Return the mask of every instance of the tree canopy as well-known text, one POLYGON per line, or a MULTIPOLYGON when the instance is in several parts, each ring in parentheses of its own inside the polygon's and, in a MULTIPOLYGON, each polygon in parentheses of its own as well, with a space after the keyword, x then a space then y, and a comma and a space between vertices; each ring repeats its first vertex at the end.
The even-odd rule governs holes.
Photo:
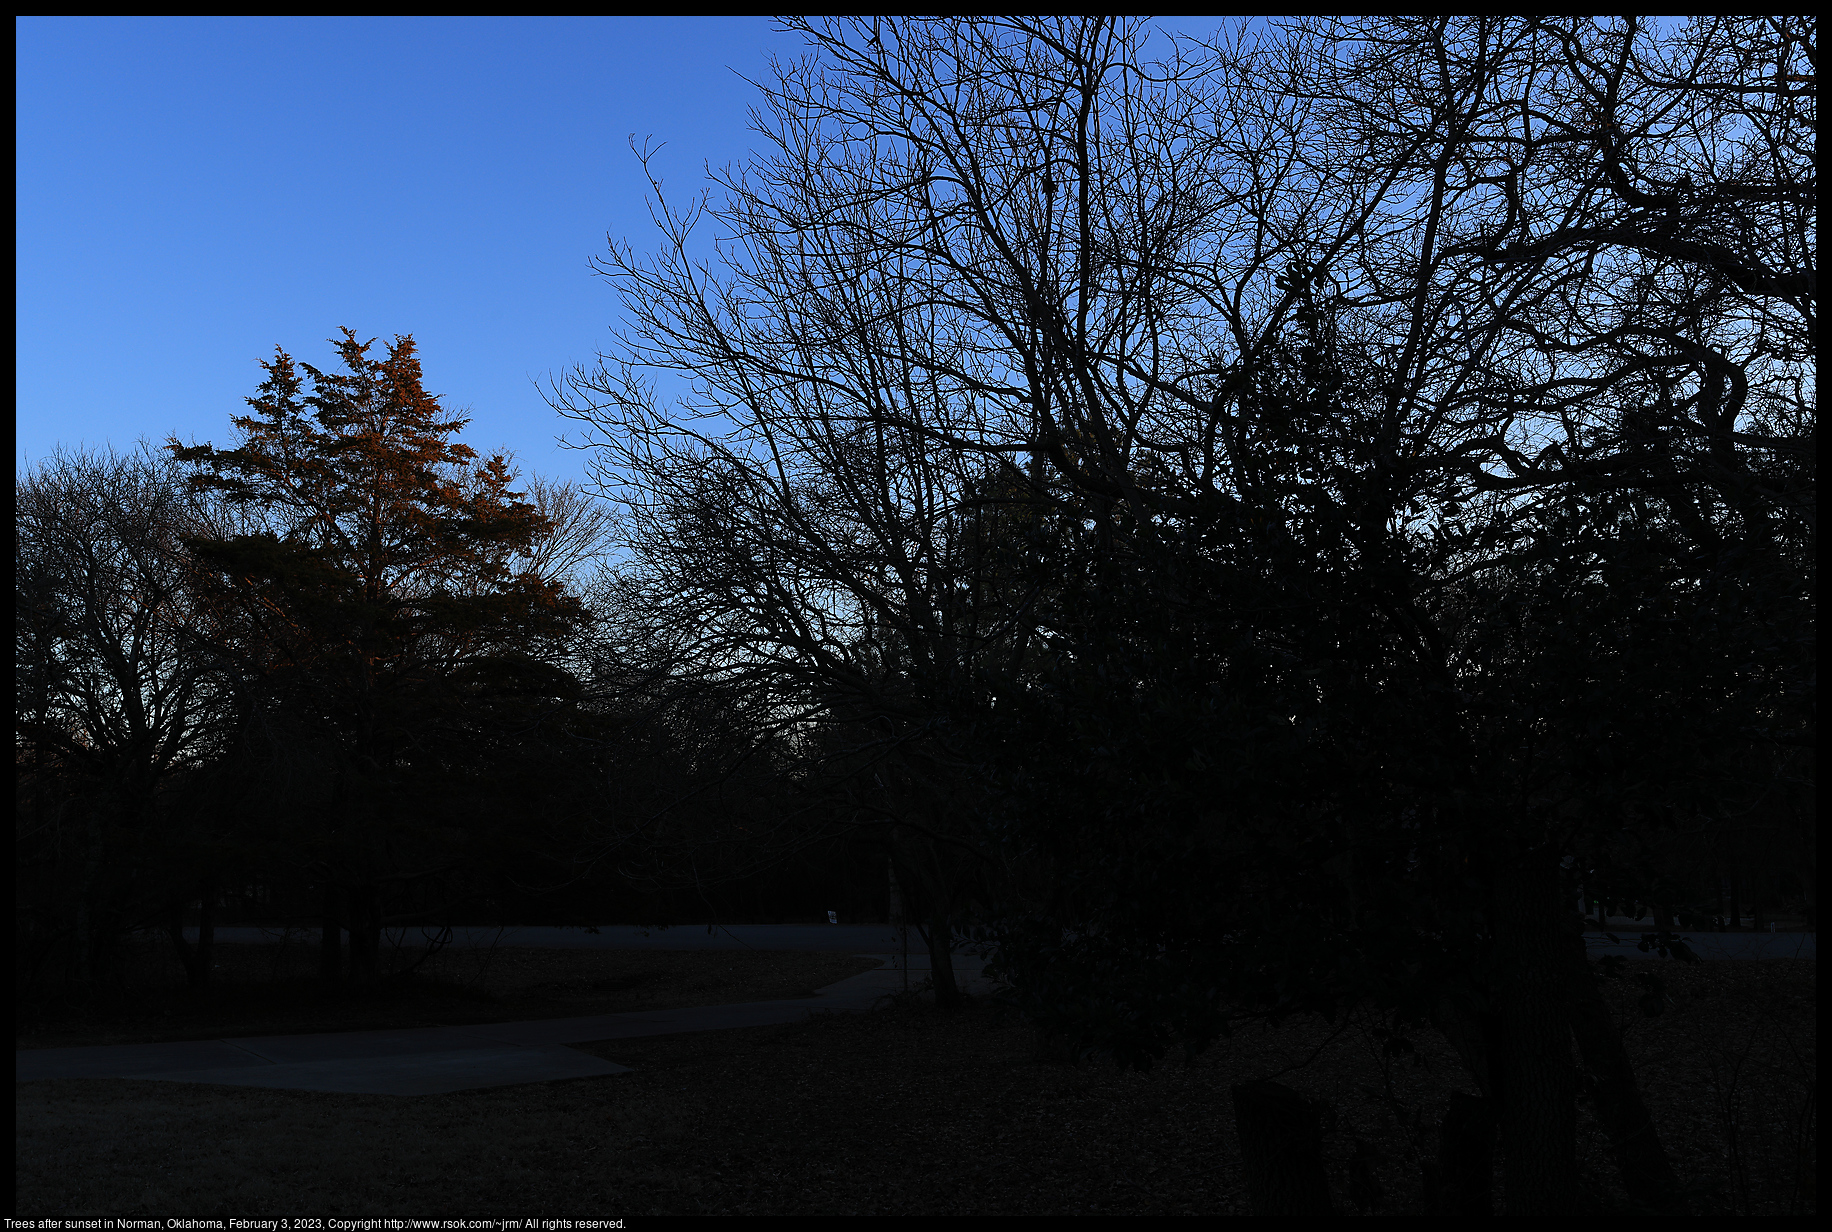
POLYGON ((556 525, 518 492, 506 457, 483 458, 454 437, 466 424, 424 389, 412 337, 396 337, 381 359, 347 329, 336 343, 345 371, 323 372, 277 350, 249 413, 232 421, 243 439, 234 449, 172 443, 173 458, 194 468, 192 487, 216 494, 251 523, 231 536, 191 536, 188 549, 211 570, 236 624, 220 645, 253 699, 250 718, 283 725, 286 744, 318 751, 320 794, 303 825, 303 850, 326 887, 328 917, 348 916, 357 974, 371 976, 383 917, 380 882, 424 878, 450 868, 455 837, 489 829, 498 798, 475 788, 503 734, 577 695, 563 660, 567 636, 583 610, 562 576, 534 567, 556 525))
MULTIPOLYGON (((559 407, 598 431, 605 488, 625 501, 636 605, 699 652, 696 671, 761 687, 847 754, 860 806, 926 829, 969 864, 1017 1003, 1071 1049, 1145 1065, 1172 1045, 1202 1048, 1245 1018, 1373 1005, 1403 1024, 1432 1019, 1458 1044, 1506 1139, 1511 1212, 1570 1210, 1576 1076, 1562 1059, 1575 1032, 1593 1072, 1621 1073, 1618 1043, 1591 1031, 1570 906, 1584 876, 1656 902, 1698 896, 1698 843, 1808 790, 1796 750, 1810 746, 1813 503, 1812 34, 1795 20, 1476 17, 1277 21, 1147 53, 1145 25, 1128 19, 798 19, 813 56, 777 66, 757 121, 766 148, 684 204, 656 194, 660 249, 613 248, 601 264, 629 322, 599 368, 577 372, 559 407), (692 393, 663 403, 648 372, 686 377, 692 393)), ((1658 1208, 1674 1190, 1630 1086, 1606 1086, 1630 1192, 1658 1208)))

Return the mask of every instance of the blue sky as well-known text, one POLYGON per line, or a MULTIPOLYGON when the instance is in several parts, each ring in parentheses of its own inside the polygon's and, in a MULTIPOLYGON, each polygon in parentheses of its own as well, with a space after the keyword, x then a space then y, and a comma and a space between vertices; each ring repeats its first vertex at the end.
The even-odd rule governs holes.
POLYGON ((420 345, 430 389, 474 414, 467 441, 513 446, 530 467, 559 477, 581 474, 581 457, 552 443, 562 424, 542 401, 533 381, 593 357, 614 317, 613 295, 585 266, 610 234, 647 246, 643 185, 627 144, 630 133, 668 142, 660 166, 678 187, 747 150, 746 113, 754 92, 730 70, 760 77, 772 50, 797 55, 802 45, 761 19, 25 19, 18 21, 17 462, 46 455, 58 442, 127 445, 140 436, 232 440, 228 421, 262 377, 255 363, 279 344, 307 362, 330 364, 329 337, 346 324, 365 337, 411 332, 420 345))
POLYGON ((536 382, 594 357, 617 313, 612 292, 586 268, 610 235, 647 248, 652 228, 629 136, 667 142, 658 164, 672 191, 698 183, 705 165, 741 159, 750 144, 746 115, 755 93, 737 74, 761 79, 770 54, 800 55, 802 43, 759 18, 404 19, 382 18, 17 18, 17 464, 48 455, 58 443, 128 446, 138 437, 233 440, 229 421, 263 376, 256 365, 277 343, 305 362, 331 363, 330 337, 345 324, 365 337, 411 332, 419 343, 430 389, 474 417, 464 439, 479 447, 512 446, 527 467, 561 479, 583 475, 583 457, 553 442, 565 425, 542 401, 536 382))

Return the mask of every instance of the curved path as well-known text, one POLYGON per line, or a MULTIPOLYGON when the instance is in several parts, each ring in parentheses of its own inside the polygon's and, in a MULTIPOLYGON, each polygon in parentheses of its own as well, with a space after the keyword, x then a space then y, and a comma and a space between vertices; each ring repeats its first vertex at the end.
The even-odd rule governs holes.
MULTIPOLYGON (((458 949, 504 947, 673 950, 738 949, 844 952, 874 955, 901 953, 906 938, 897 927, 883 924, 696 925, 661 927, 610 925, 592 927, 514 927, 454 926, 448 945, 458 949)), ((217 928, 213 934, 218 941, 237 943, 271 943, 286 939, 301 945, 318 945, 318 930, 244 927, 217 928)), ((385 942, 389 945, 419 945, 438 933, 439 929, 386 929, 385 942)), ((917 957, 927 953, 919 931, 912 926, 906 935, 914 969, 917 957)), ((198 929, 193 925, 185 931, 194 940, 198 929)))
MULTIPOLYGON (((1701 932, 1681 931, 1680 938, 1698 958, 1706 960, 1731 960, 1793 958, 1816 959, 1816 933, 1790 932, 1763 933, 1749 932, 1701 932)), ((1592 931, 1585 934, 1587 953, 1593 957, 1617 955, 1628 958, 1659 958, 1658 954, 1640 950, 1639 945, 1644 933, 1625 929, 1608 932, 1592 931)))
MULTIPOLYGON (((896 927, 881 924, 849 925, 686 925, 660 929, 610 924, 592 929, 548 927, 457 927, 448 943, 454 948, 512 947, 670 950, 741 949, 846 952, 872 956, 901 955, 905 939, 896 927)), ((1747 931, 1719 933, 1686 931, 1681 936, 1701 959, 1816 958, 1816 934, 1808 932, 1759 933, 1747 931)), ((1595 930, 1585 933, 1587 948, 1593 956, 1616 954, 1634 958, 1659 957, 1637 949, 1643 929, 1630 923, 1607 934, 1595 930)), ((219 928, 214 935, 219 941, 241 943, 269 943, 289 937, 302 945, 317 945, 317 931, 250 928, 219 928)), ((910 970, 927 970, 927 950, 914 927, 907 934, 910 970)), ((389 945, 422 944, 421 929, 388 930, 389 945)), ((973 953, 971 943, 956 942, 957 952, 973 953)), ((196 928, 186 930, 195 939, 196 928)))
MULTIPOLYGON (((579 1043, 801 1021, 813 1013, 866 1011, 929 967, 919 943, 902 970, 900 934, 885 926, 754 925, 725 928, 690 927, 661 930, 607 927, 594 931, 536 928, 459 930, 451 944, 597 948, 825 950, 849 951, 882 959, 880 968, 820 989, 810 998, 481 1025, 17 1051, 16 1081, 117 1077, 328 1092, 413 1095, 629 1072, 622 1067, 567 1046, 579 1043)), ((1704 933, 1684 936, 1697 955, 1705 959, 1816 958, 1816 934, 1704 933)), ((1634 932, 1591 933, 1585 936, 1590 954, 1658 958, 1637 948, 1634 932)), ((984 992, 983 960, 964 953, 954 959, 963 989, 984 992)), ((275 940, 277 931, 225 928, 216 935, 226 941, 275 940)))
MULTIPOLYGON (((150 1044, 24 1050, 16 1052, 17 1082, 67 1078, 124 1078, 346 1093, 413 1095, 623 1073, 628 1069, 566 1046, 579 1043, 801 1021, 815 1013, 864 1011, 906 986, 905 972, 881 952, 882 967, 820 989, 810 998, 468 1026, 243 1038, 150 1044)), ((980 959, 956 957, 957 974, 970 991, 984 990, 980 959)), ((911 958, 911 975, 927 967, 911 958)))

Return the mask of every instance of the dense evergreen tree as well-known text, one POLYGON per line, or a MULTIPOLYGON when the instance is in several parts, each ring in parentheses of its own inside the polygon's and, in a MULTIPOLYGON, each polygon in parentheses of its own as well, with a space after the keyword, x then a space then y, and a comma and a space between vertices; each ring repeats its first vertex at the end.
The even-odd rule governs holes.
POLYGON ((517 490, 505 457, 484 458, 454 438, 467 421, 447 413, 425 388, 411 337, 396 338, 379 359, 347 329, 336 343, 345 370, 325 373, 277 351, 248 415, 233 420, 243 439, 234 449, 172 443, 173 456, 195 468, 192 482, 252 518, 254 527, 225 537, 192 537, 190 551, 214 570, 235 623, 220 647, 257 700, 247 720, 283 729, 271 746, 312 758, 319 790, 295 823, 299 856, 325 891, 326 975, 335 973, 337 923, 350 928, 352 976, 373 977, 386 887, 445 872, 502 803, 487 784, 493 741, 577 693, 562 663, 563 641, 582 611, 561 580, 526 566, 554 526, 517 490))

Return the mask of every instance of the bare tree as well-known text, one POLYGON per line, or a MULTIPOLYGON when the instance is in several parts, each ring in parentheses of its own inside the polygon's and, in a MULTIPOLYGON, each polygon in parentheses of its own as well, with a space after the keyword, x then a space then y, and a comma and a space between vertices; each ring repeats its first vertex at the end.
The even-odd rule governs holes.
MULTIPOLYGON (((1621 835, 1576 736, 1539 737, 1547 717, 1508 709, 1509 690, 1546 698, 1583 677, 1581 638, 1557 627, 1558 603, 1640 576, 1627 604, 1570 607, 1651 629, 1683 594, 1745 640, 1773 681, 1735 696, 1739 741, 1801 738, 1801 630, 1811 628, 1812 30, 1792 20, 1706 18, 1683 23, 1472 17, 1251 25, 1150 58, 1142 24, 1104 19, 796 20, 814 54, 777 67, 753 122, 768 149, 682 205, 654 185, 660 252, 614 247, 600 269, 620 291, 629 324, 599 369, 577 373, 558 405, 597 431, 601 483, 622 500, 634 608, 699 671, 757 688, 785 727, 851 724, 923 786, 903 816, 995 863, 971 828, 941 824, 942 799, 988 808, 988 755, 971 740, 1068 681, 1105 700, 1061 701, 1059 733, 1097 726, 1119 748, 1145 697, 1170 697, 1182 716, 1210 684, 1313 739, 1313 760, 1286 763, 1286 832, 1329 835, 1351 922, 1422 867, 1478 862, 1490 1035, 1465 1053, 1474 1079, 1499 1102, 1513 1213, 1565 1213, 1574 1201, 1571 965, 1561 862, 1576 842, 1621 835), (1300 773, 1325 751, 1362 768, 1319 787, 1300 773), (664 406, 647 373, 677 376, 691 391, 664 406), (1760 607, 1779 613, 1777 635, 1749 635, 1760 607), (1634 530, 1639 575, 1611 545, 1634 530)), ((1197 748, 1166 799, 1226 820, 1207 850, 1245 866, 1268 825, 1200 798, 1226 789, 1197 748)), ((1637 1197, 1671 1194, 1658 1148, 1624 1163, 1637 1197)), ((1265 905, 1310 872, 1266 865, 1250 893, 1265 905)), ((1612 1113, 1612 1133, 1652 1142, 1630 1099, 1612 1113)), ((1606 1035, 1590 1034, 1586 1060, 1622 1079, 1606 1035)), ((1624 666, 1611 705, 1655 696, 1624 666)), ((1623 771, 1606 783, 1614 802, 1638 779, 1623 771)), ((1702 668, 1695 701, 1723 682, 1702 668)))
MULTIPOLYGON (((1467 570, 1496 567, 1518 552, 1545 552, 1545 540, 1506 548, 1508 517, 1527 518, 1580 492, 1601 505, 1626 492, 1656 501, 1673 524, 1678 559, 1669 586, 1718 591, 1720 636, 1780 678, 1733 740, 1789 744, 1811 737, 1801 644, 1811 626, 1813 241, 1813 30, 1785 18, 1519 20, 1477 17, 1296 25, 1273 47, 1316 120, 1304 157, 1318 183, 1398 173, 1351 246, 1318 271, 1342 320, 1388 353, 1384 436, 1402 443, 1392 477, 1402 499, 1452 511, 1499 492, 1467 570)), ((1497 934, 1517 977, 1499 988, 1499 1006, 1521 1049, 1511 1083, 1565 1089, 1559 985, 1553 878, 1535 892, 1496 883, 1499 918, 1512 918, 1513 940, 1497 934)), ((1511 1211, 1568 1209, 1572 1183, 1568 1100, 1502 1100, 1511 1211)), ((1672 1200, 1672 1175, 1658 1151, 1637 1096, 1611 1111, 1630 1193, 1656 1207, 1672 1200)), ((1560 813, 1521 791, 1506 869, 1542 868, 1562 851, 1560 813)), ((1587 1047, 1586 1065, 1607 1072, 1618 1060, 1587 1047)), ((1609 1037, 1579 1034, 1610 1054, 1609 1037)))
MULTIPOLYGON (((150 922, 189 899, 214 894, 213 876, 189 827, 168 805, 175 783, 219 752, 230 715, 226 685, 203 639, 212 620, 181 542, 206 516, 168 465, 144 448, 137 452, 60 452, 16 482, 16 763, 23 782, 18 836, 23 930, 41 947, 69 941, 78 977, 87 979, 124 930, 150 922)), ((193 961, 194 979, 208 974, 193 961)))
MULTIPOLYGON (((1029 653, 1035 624, 1023 589, 984 587, 971 543, 986 531, 988 503, 1044 500, 1042 471, 1016 464, 1027 454, 1045 457, 1104 501, 1143 498, 1131 461, 1140 439, 1164 429, 1189 437, 1191 408, 1162 377, 1190 366, 1217 373, 1213 345, 1252 347, 1261 316, 1296 300, 1272 284, 1296 244, 1267 219, 1286 116, 1273 116, 1252 133, 1253 146, 1211 157, 1200 75, 1182 65, 1154 83, 1132 61, 1140 30, 1095 23, 942 22, 802 26, 823 59, 781 66, 757 122, 773 153, 723 177, 724 196, 673 209, 655 184, 666 248, 651 260, 617 247, 601 268, 621 289, 633 325, 601 369, 577 374, 561 407, 600 429, 600 478, 628 503, 623 532, 640 571, 652 636, 687 647, 706 668, 777 694, 785 723, 844 716, 860 766, 894 755, 899 786, 871 803, 927 843, 969 851, 968 828, 941 813, 960 807, 962 750, 946 738, 946 723, 985 704, 975 673, 1029 653), (695 394, 675 409, 657 405, 642 369, 673 369, 693 382, 695 394), (731 242, 713 265, 698 254, 705 223, 731 242), (1201 356, 1163 352, 1203 336, 1201 356), (1222 163, 1237 153, 1255 165, 1242 175, 1222 163)), ((937 862, 926 855, 904 860, 917 884, 937 862)), ((938 880, 927 898, 948 901, 938 880)))

